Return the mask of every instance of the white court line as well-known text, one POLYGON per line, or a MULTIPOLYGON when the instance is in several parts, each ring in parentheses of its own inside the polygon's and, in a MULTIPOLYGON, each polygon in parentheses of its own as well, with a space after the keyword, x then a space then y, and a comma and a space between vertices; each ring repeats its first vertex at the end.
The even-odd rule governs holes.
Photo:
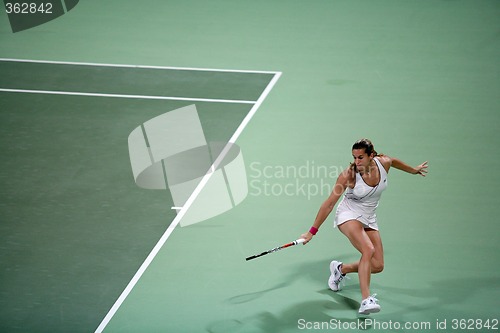
POLYGON ((165 66, 132 65, 126 64, 112 64, 100 63, 78 62, 53 61, 43 60, 22 59, 4 58, 0 58, 0 61, 9 62, 39 63, 49 64, 70 65, 102 67, 132 68, 143 69, 151 69, 174 70, 196 71, 219 72, 246 73, 252 74, 269 74, 273 75, 278 72, 266 71, 242 70, 223 69, 203 68, 175 67, 165 66))
POLYGON ((180 222, 180 221, 204 187, 214 173, 210 171, 221 163, 230 149, 231 145, 235 143, 238 138, 251 119, 255 114, 282 74, 281 72, 273 72, 274 76, 265 89, 250 111, 239 126, 229 141, 193 192, 160 239, 133 277, 129 283, 113 305, 94 333, 100 333, 104 330, 132 290, 161 249, 174 230, 180 222))
POLYGON ((0 88, 0 92, 21 93, 43 94, 64 95, 77 96, 100 97, 120 98, 139 99, 169 100, 200 102, 226 103, 243 104, 255 104, 257 101, 235 100, 218 99, 196 98, 162 96, 137 95, 115 94, 94 93, 78 92, 62 91, 40 90, 14 89, 0 88))
MULTIPOLYGON (((146 69, 172 70, 187 71, 202 71, 211 72, 234 73, 259 74, 271 74, 275 76, 276 72, 264 71, 242 70, 203 68, 193 68, 181 67, 159 66, 132 65, 124 64, 114 64, 79 62, 52 61, 44 60, 23 59, 5 58, 0 58, 0 62, 10 62, 33 63, 43 64, 66 65, 88 66, 95 67, 106 67, 123 68, 146 69)), ((0 88, 0 91, 7 92, 46 94, 82 96, 105 97, 120 98, 143 99, 166 100, 174 100, 183 101, 202 102, 225 103, 253 104, 257 101, 219 99, 193 98, 166 96, 133 95, 119 94, 88 93, 82 92, 55 91, 39 90, 17 89, 0 88)))

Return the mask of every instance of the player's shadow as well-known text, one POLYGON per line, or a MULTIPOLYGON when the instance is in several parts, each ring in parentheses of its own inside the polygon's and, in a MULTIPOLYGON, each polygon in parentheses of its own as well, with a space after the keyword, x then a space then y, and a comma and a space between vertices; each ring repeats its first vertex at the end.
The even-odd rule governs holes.
MULTIPOLYGON (((305 263, 291 268, 283 275, 280 270, 281 281, 273 286, 262 290, 235 296, 225 300, 231 304, 238 304, 250 302, 269 294, 276 290, 287 287, 299 279, 304 279, 325 286, 316 291, 330 299, 304 301, 295 303, 279 312, 262 311, 243 317, 212 322, 205 328, 208 332, 213 333, 245 331, 277 333, 300 329, 300 318, 306 319, 310 322, 329 323, 333 318, 339 322, 357 322, 366 318, 357 316, 357 310, 361 304, 349 296, 358 295, 359 284, 352 281, 343 286, 342 292, 333 292, 326 286, 329 275, 329 259, 322 259, 305 263)), ((461 315, 466 316, 467 312, 450 314, 446 307, 450 304, 467 304, 469 296, 461 291, 472 284, 475 291, 494 290, 500 289, 500 277, 488 276, 471 279, 466 277, 449 277, 445 279, 425 281, 420 286, 398 287, 373 282, 372 286, 383 294, 385 304, 391 304, 393 310, 385 315, 391 318, 399 318, 401 323, 413 319, 416 312, 426 318, 432 316, 437 312, 443 317, 461 315)), ((345 261, 356 260, 355 254, 341 256, 345 261)))
MULTIPOLYGON (((305 318, 311 322, 329 323, 333 317, 342 322, 354 322, 363 321, 365 318, 359 318, 355 315, 360 304, 355 300, 345 295, 331 291, 327 286, 329 274, 330 259, 323 260, 311 261, 293 267, 283 275, 280 269, 281 282, 263 290, 233 296, 225 301, 233 306, 254 301, 275 291, 289 286, 299 279, 305 279, 324 286, 317 292, 332 298, 324 300, 312 300, 295 303, 276 314, 268 311, 263 311, 244 317, 214 321, 206 326, 206 331, 212 333, 247 331, 277 333, 300 329, 300 319, 305 318)), ((354 291, 360 287, 356 284, 344 286, 344 291, 354 291)), ((355 260, 355 255, 338 255, 346 260, 355 260)))
POLYGON ((287 286, 291 283, 289 282, 282 282, 270 288, 263 290, 250 293, 247 293, 235 296, 228 299, 225 301, 231 304, 240 304, 249 302, 261 297, 267 293, 268 293, 274 290, 282 288, 287 286))
MULTIPOLYGON (((329 296, 334 300, 334 304, 339 304, 338 308, 341 309, 345 309, 358 310, 360 306, 359 302, 341 293, 335 292, 329 289, 325 289, 320 291, 317 293, 323 294, 329 296)), ((347 290, 354 289, 350 286, 348 287, 344 287, 343 290, 347 290)), ((355 289, 359 289, 358 286, 353 286, 356 288, 355 289)))
POLYGON ((240 304, 249 302, 259 298, 275 290, 286 287, 299 279, 305 278, 320 282, 326 285, 330 273, 329 269, 330 259, 324 259, 326 260, 310 261, 297 267, 283 275, 282 281, 269 288, 262 290, 234 296, 226 300, 227 303, 234 304, 240 304))
POLYGON ((341 316, 335 315, 340 307, 351 314, 353 313, 350 308, 355 305, 355 301, 345 298, 345 299, 338 298, 341 304, 339 304, 335 301, 325 300, 320 300, 300 302, 292 304, 280 312, 274 313, 267 311, 262 311, 242 318, 234 319, 226 319, 213 322, 206 326, 206 331, 210 333, 245 332, 275 333, 297 331, 308 330, 306 325, 311 325, 312 322, 322 326, 320 331, 324 332, 336 329, 334 325, 340 323, 348 324, 352 323, 357 326, 363 323, 366 318, 353 315, 341 316), (335 321, 331 321, 334 317, 335 321))

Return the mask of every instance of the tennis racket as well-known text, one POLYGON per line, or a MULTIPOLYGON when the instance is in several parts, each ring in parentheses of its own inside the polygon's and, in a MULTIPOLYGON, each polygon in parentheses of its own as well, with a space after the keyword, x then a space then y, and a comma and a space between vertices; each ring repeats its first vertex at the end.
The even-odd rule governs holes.
POLYGON ((301 238, 294 241, 288 243, 281 246, 276 247, 267 251, 262 252, 262 253, 251 256, 246 258, 247 261, 250 260, 266 255, 270 253, 276 252, 285 248, 293 246, 299 244, 303 243, 306 240, 302 238, 301 238))

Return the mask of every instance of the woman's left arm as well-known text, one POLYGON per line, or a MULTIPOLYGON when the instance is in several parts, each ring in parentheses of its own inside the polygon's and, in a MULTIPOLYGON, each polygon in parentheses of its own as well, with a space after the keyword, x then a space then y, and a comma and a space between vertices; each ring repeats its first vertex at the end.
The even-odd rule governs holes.
POLYGON ((384 166, 387 165, 391 166, 395 168, 411 174, 418 174, 425 177, 427 172, 428 164, 428 162, 426 161, 415 167, 413 167, 407 164, 399 159, 387 156, 383 156, 384 160, 383 162, 384 166))

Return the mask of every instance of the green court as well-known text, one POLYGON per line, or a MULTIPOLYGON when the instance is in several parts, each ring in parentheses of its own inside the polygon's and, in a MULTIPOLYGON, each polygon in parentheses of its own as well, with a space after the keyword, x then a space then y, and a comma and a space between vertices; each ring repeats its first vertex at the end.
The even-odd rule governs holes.
MULTIPOLYGON (((495 211, 500 199, 496 186, 500 184, 498 146, 500 139, 499 1, 253 1, 87 1, 81 2, 61 17, 28 30, 12 33, 6 13, 0 14, 0 256, 0 332, 325 332, 498 331, 500 288, 500 230, 495 211), (247 192, 244 200, 231 209, 192 225, 180 226, 199 196, 208 196, 210 174, 206 175, 183 207, 174 208, 173 192, 140 188, 134 180, 128 140, 132 130, 154 118, 194 104, 206 142, 233 142, 240 148, 245 167, 247 192), (360 255, 333 225, 332 215, 308 246, 297 246, 250 261, 244 258, 295 239, 310 228, 321 202, 326 199, 338 174, 350 164, 352 143, 363 136, 371 139, 378 151, 416 165, 429 160, 429 175, 425 178, 390 170, 389 184, 377 213, 385 254, 385 271, 372 277, 371 291, 377 294, 383 311, 365 318, 356 315, 361 299, 357 275, 351 274, 343 290, 335 294, 327 287, 330 260, 357 261, 360 255)), ((184 138, 165 142, 164 146, 179 144, 184 138)))

